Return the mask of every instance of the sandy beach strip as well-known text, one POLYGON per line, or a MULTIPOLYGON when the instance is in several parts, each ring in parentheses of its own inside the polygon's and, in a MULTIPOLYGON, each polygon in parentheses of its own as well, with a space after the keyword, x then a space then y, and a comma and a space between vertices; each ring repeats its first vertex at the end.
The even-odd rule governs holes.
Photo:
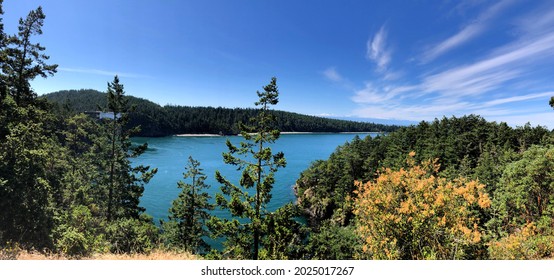
POLYGON ((176 134, 173 136, 184 137, 219 137, 223 135, 215 134, 176 134))
POLYGON ((345 134, 382 134, 386 132, 340 132, 338 133, 345 134))
POLYGON ((315 134, 318 132, 280 132, 280 134, 290 134, 288 135, 295 134, 315 134))

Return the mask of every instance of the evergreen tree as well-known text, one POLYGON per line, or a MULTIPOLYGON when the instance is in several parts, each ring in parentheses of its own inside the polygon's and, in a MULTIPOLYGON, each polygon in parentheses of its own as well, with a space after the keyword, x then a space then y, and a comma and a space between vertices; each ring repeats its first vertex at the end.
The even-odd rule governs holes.
POLYGON ((50 157, 57 144, 48 136, 48 132, 41 118, 49 118, 48 113, 35 107, 18 107, 10 95, 1 100, 4 108, 11 114, 12 120, 6 124, 7 133, 0 143, 0 214, 0 240, 17 242, 23 244, 40 248, 49 246, 49 231, 52 225, 51 221, 52 211, 49 198, 52 187, 51 183, 48 179, 49 173, 48 165, 50 157))
POLYGON ((551 234, 554 233, 554 221, 552 218, 554 215, 554 147, 550 146, 543 146, 535 145, 523 153, 520 159, 514 161, 506 165, 501 177, 499 187, 494 193, 493 208, 493 217, 488 224, 491 229, 500 236, 513 233, 522 229, 526 223, 535 223, 537 229, 551 234))
POLYGON ((184 179, 190 179, 192 183, 188 183, 181 181, 178 182, 178 188, 182 189, 177 199, 174 200, 170 209, 169 222, 163 223, 163 227, 166 232, 165 234, 169 244, 186 250, 195 253, 207 252, 211 247, 201 238, 208 236, 208 232, 204 227, 205 221, 209 219, 210 215, 208 211, 213 210, 213 205, 209 203, 210 196, 202 190, 210 187, 204 183, 207 178, 202 169, 199 162, 189 157, 187 165, 183 174, 184 179))
POLYGON ((108 93, 107 98, 108 102, 107 111, 113 116, 103 120, 107 134, 107 141, 99 144, 99 149, 103 150, 107 163, 104 167, 106 172, 107 201, 106 216, 108 221, 120 218, 137 218, 145 210, 139 204, 139 200, 144 190, 144 184, 148 183, 157 171, 156 167, 151 171, 149 166, 139 166, 133 167, 129 160, 140 155, 147 149, 147 143, 134 147, 133 146, 130 139, 131 135, 140 129, 139 127, 127 128, 128 116, 128 112, 130 109, 124 96, 124 86, 119 82, 119 78, 115 76, 113 82, 108 83, 108 93), (106 144, 110 145, 108 147, 102 146, 106 144))
POLYGON ((131 159, 140 155, 147 149, 147 143, 135 147, 129 138, 141 128, 135 127, 127 128, 129 108, 126 99, 123 85, 119 82, 119 78, 115 76, 113 81, 108 83, 107 106, 104 110, 112 117, 100 120, 99 130, 99 137, 94 139, 94 168, 97 168, 98 178, 94 180, 95 189, 94 194, 102 220, 106 222, 104 231, 111 251, 117 253, 128 253, 143 252, 152 249, 158 237, 156 228, 151 217, 143 213, 145 209, 139 206, 140 199, 144 191, 144 187, 157 172, 156 168, 152 169, 148 166, 135 166, 131 165, 131 159))
POLYGON ((100 128, 100 124, 95 120, 83 114, 79 114, 74 116, 64 119, 60 140, 63 146, 62 153, 53 156, 65 158, 66 163, 65 170, 56 175, 62 178, 62 186, 58 192, 53 193, 56 207, 54 220, 55 224, 52 235, 54 243, 54 250, 68 256, 87 256, 94 252, 105 252, 108 248, 108 244, 105 238, 106 226, 106 219, 100 206, 103 205, 102 186, 97 179, 102 177, 98 167, 100 163, 96 148, 97 142, 105 136, 100 128))
POLYGON ((270 144, 274 143, 280 136, 280 132, 275 129, 275 118, 271 113, 270 107, 278 103, 278 90, 276 82, 276 78, 272 78, 270 83, 263 88, 263 92, 257 92, 259 101, 254 104, 260 107, 258 115, 251 120, 251 125, 240 124, 241 134, 245 141, 241 142, 237 148, 229 139, 226 143, 229 152, 223 154, 224 163, 237 166, 237 169, 242 171, 240 182, 240 187, 227 180, 220 172, 216 170, 216 179, 221 185, 222 194, 217 194, 216 199, 218 206, 229 210, 234 217, 242 218, 243 223, 235 219, 230 221, 225 219, 213 218, 210 223, 212 228, 217 232, 216 236, 223 235, 227 237, 226 244, 227 250, 232 252, 237 257, 258 259, 262 235, 267 234, 261 230, 268 213, 266 207, 271 199, 271 190, 275 181, 274 174, 277 169, 286 165, 286 161, 282 152, 273 154, 270 144))
POLYGON ((259 259, 281 260, 300 259, 306 254, 304 240, 306 240, 308 233, 307 228, 295 219, 300 215, 299 208, 291 203, 289 203, 268 214, 263 219, 262 229, 263 237, 261 240, 262 248, 260 248, 259 259))
POLYGON ((39 76, 45 78, 56 73, 57 65, 54 64, 50 65, 45 62, 50 58, 43 53, 46 48, 38 43, 32 43, 31 38, 35 35, 42 35, 42 28, 45 16, 40 5, 36 10, 30 11, 28 15, 25 19, 21 18, 19 21, 18 34, 6 37, 7 46, 5 50, 5 57, 3 57, 2 70, 5 75, 3 77, 3 83, 7 84, 10 90, 10 94, 14 97, 15 102, 19 105, 24 105, 35 100, 36 95, 30 86, 30 81, 39 76))

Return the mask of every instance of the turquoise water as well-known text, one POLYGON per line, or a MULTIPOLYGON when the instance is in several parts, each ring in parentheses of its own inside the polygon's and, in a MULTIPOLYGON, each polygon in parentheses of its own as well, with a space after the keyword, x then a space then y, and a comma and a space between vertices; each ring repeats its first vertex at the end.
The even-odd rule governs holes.
MULTIPOLYGON (((150 148, 138 158, 133 160, 134 164, 141 164, 159 168, 158 172, 146 187, 140 204, 146 208, 146 212, 154 217, 155 222, 167 218, 169 209, 173 200, 178 196, 177 182, 183 179, 182 175, 189 155, 200 162, 204 172, 208 177, 206 183, 212 187, 207 191, 215 198, 215 192, 219 192, 219 185, 215 179, 215 171, 219 170, 230 181, 238 184, 239 174, 235 167, 223 163, 222 153, 228 151, 225 142, 228 138, 237 145, 243 138, 238 136, 224 137, 182 137, 175 136, 160 138, 133 138, 133 142, 138 143, 148 142, 150 148)), ((275 174, 276 180, 272 192, 272 199, 267 209, 271 211, 295 199, 293 187, 301 172, 308 168, 311 162, 320 159, 327 159, 332 152, 340 145, 352 140, 356 134, 293 134, 289 135, 282 135, 272 147, 274 152, 283 151, 288 165, 280 170, 275 174)), ((214 210, 213 215, 230 218, 227 212, 219 210, 214 210)), ((357 134, 363 138, 371 134, 357 134)))

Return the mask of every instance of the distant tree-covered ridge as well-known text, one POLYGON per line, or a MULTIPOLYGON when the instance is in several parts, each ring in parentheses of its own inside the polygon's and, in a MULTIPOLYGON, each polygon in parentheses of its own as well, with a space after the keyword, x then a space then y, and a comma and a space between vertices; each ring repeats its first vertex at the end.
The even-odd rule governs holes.
MULTIPOLYGON (((130 115, 129 126, 141 125, 141 131, 137 136, 155 137, 179 134, 223 134, 228 135, 240 133, 238 122, 246 123, 250 119, 258 114, 259 109, 247 108, 198 107, 170 105, 162 106, 145 99, 130 96, 126 96, 130 105, 136 108, 130 115)), ((277 129, 286 132, 389 132, 397 130, 400 126, 340 120, 305 115, 282 111, 272 111, 277 119, 277 129)), ((106 106, 106 93, 88 89, 67 90, 50 93, 42 96, 54 104, 57 112, 70 115, 87 111, 95 111, 106 106)))

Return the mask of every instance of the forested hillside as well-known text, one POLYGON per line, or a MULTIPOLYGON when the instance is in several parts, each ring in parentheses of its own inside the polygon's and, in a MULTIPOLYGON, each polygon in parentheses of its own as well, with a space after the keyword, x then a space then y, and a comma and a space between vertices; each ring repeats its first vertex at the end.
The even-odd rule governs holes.
POLYGON ((402 128, 386 136, 359 138, 338 148, 327 160, 314 162, 299 178, 295 187, 299 204, 315 232, 311 238, 320 245, 329 244, 328 248, 339 248, 341 252, 316 252, 315 256, 340 255, 346 251, 353 252, 349 257, 376 258, 470 258, 535 258, 548 257, 554 248, 552 211, 554 204, 552 153, 554 151, 552 134, 547 128, 526 126, 513 128, 503 123, 488 122, 478 116, 471 115, 459 118, 451 117, 402 128), (455 233, 446 234, 447 226, 466 228, 471 242, 460 244, 457 252, 443 255, 455 233), (480 185, 481 199, 463 195, 471 201, 482 201, 485 206, 490 198, 492 205, 484 208, 461 201, 453 195, 464 189, 480 185), (434 208, 435 195, 446 187, 441 199, 449 195, 448 201, 458 201, 447 209, 434 208), (462 218, 456 207, 471 210, 463 216, 473 221, 467 225, 449 225, 448 214, 459 215, 450 218, 460 222, 462 218), (432 216, 446 219, 437 228, 430 228, 432 216), (431 211, 430 217, 416 217, 410 213, 425 213, 431 211), (429 252, 414 251, 416 244, 429 252), (425 238, 441 243, 435 247, 431 242, 426 243, 425 238), (474 226, 478 232, 471 235, 474 226))
MULTIPOLYGON (((126 96, 130 105, 135 107, 134 111, 130 112, 129 126, 141 125, 141 130, 137 136, 164 136, 178 134, 223 134, 228 135, 240 133, 238 122, 246 123, 250 119, 258 114, 260 110, 249 108, 237 108, 233 109, 218 107, 198 107, 167 105, 163 107, 148 100, 131 96, 126 96)), ((273 111, 277 119, 277 127, 280 131, 293 132, 388 132, 396 130, 400 126, 340 120, 310 116, 282 111, 273 111)), ((42 96, 56 105, 58 111, 67 114, 73 114, 88 111, 96 111, 100 107, 104 107, 106 103, 106 94, 95 90, 69 90, 65 91, 59 91, 42 96)))

